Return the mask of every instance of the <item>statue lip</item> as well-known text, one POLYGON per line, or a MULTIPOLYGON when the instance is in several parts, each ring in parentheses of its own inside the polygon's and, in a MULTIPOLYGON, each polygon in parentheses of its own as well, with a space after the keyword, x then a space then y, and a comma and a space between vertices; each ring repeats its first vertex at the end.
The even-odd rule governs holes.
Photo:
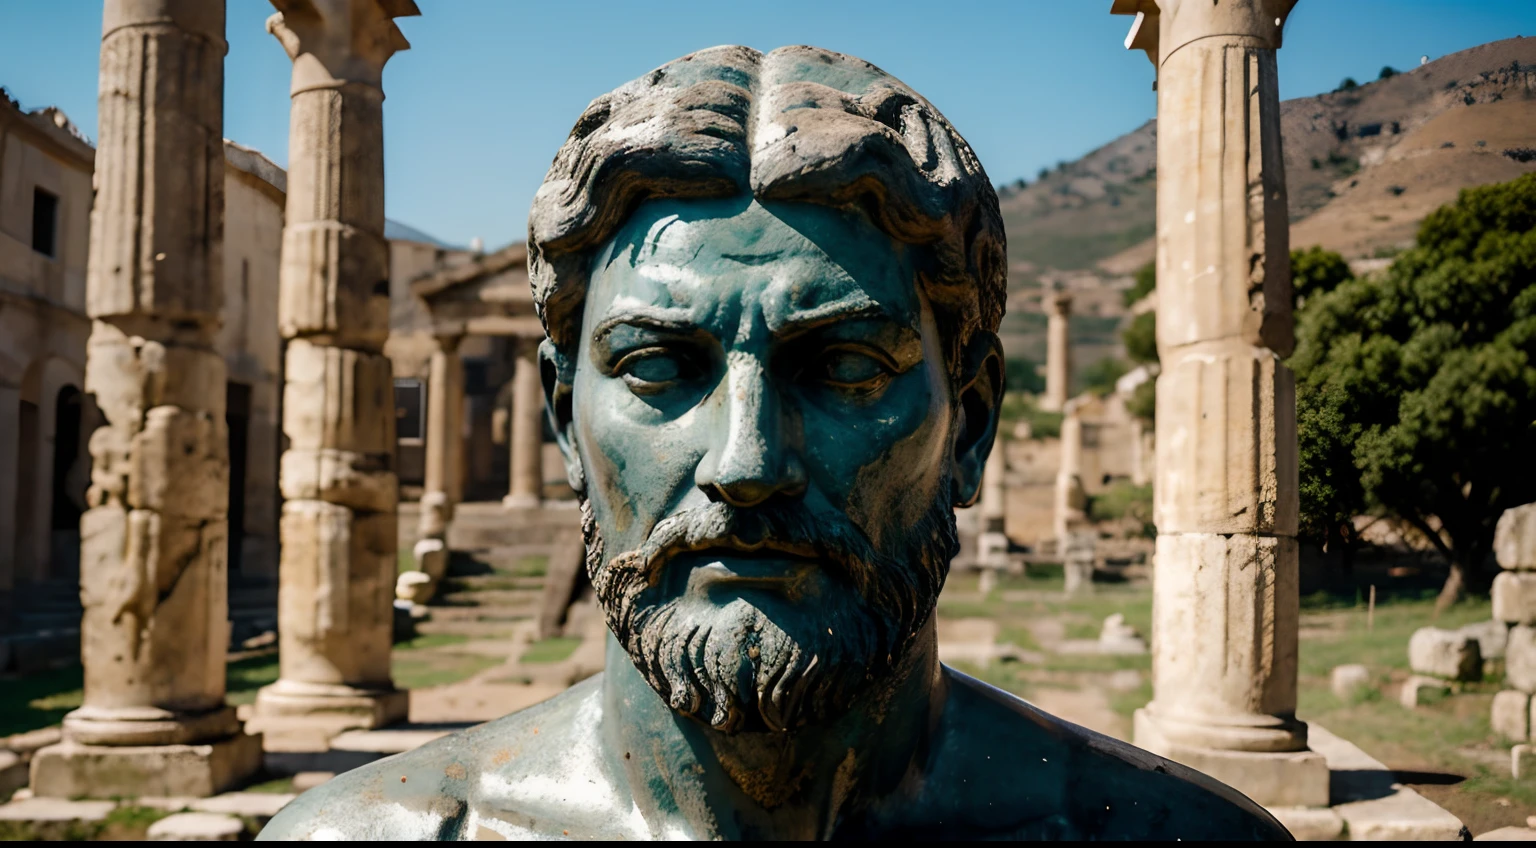
POLYGON ((825 564, 812 547, 770 542, 756 545, 743 544, 738 540, 710 540, 704 544, 679 551, 671 560, 688 571, 687 582, 690 588, 716 587, 727 584, 735 588, 761 587, 782 589, 787 584, 796 584, 825 564))

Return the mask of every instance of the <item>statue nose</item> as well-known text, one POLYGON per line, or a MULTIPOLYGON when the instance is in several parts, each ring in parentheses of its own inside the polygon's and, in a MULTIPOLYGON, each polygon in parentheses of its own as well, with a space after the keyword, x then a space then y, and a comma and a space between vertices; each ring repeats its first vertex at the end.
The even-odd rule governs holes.
POLYGON ((807 477, 783 403, 761 363, 750 357, 734 355, 728 364, 724 416, 716 419, 715 426, 722 429, 696 470, 696 483, 710 498, 741 507, 755 506, 776 496, 797 497, 805 492, 807 477))

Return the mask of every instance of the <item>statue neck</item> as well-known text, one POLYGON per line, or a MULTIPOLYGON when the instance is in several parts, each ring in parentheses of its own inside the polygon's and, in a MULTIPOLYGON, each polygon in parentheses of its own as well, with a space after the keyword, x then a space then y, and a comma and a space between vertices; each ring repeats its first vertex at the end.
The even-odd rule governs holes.
POLYGON ((723 733, 672 711, 639 673, 619 643, 609 635, 603 687, 603 735, 625 775, 636 805, 660 836, 705 839, 823 839, 831 837, 839 822, 895 792, 924 759, 931 728, 935 727, 944 697, 934 627, 931 616, 902 666, 887 684, 868 691, 842 716, 827 724, 780 733, 760 732, 723 733))

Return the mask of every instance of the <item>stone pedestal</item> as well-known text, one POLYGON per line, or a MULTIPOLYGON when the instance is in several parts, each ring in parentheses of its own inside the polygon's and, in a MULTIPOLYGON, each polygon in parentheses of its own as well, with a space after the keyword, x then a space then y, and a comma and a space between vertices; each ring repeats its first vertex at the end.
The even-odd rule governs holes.
POLYGON ((511 424, 510 447, 510 491, 502 503, 509 509, 537 508, 541 503, 543 486, 542 457, 544 408, 537 354, 538 340, 520 337, 517 341, 518 350, 514 375, 510 415, 511 424))
POLYGON ((1043 302, 1048 317, 1047 336, 1046 389, 1040 403, 1041 410, 1061 411, 1069 397, 1071 375, 1069 327, 1071 296, 1064 292, 1051 292, 1044 297, 1043 302))
POLYGON ((91 435, 92 480, 81 525, 81 658, 84 669, 84 705, 65 717, 62 743, 39 751, 32 764, 34 794, 59 798, 145 794, 158 782, 171 781, 182 795, 210 795, 258 768, 260 740, 246 735, 224 698, 228 624, 226 541, 228 476, 224 362, 213 348, 221 307, 223 184, 222 97, 225 44, 223 3, 171 0, 155 4, 110 0, 105 5, 101 56, 100 133, 85 307, 93 323, 87 349, 86 392, 93 396, 105 423, 91 435))
POLYGON ((411 0, 272 0, 279 11, 267 23, 293 61, 288 187, 278 309, 280 330, 287 341, 283 429, 290 443, 282 462, 283 511, 279 601, 280 680, 258 693, 253 721, 264 728, 287 729, 296 721, 331 730, 375 727, 405 718, 407 701, 390 677, 396 572, 398 486, 394 469, 395 437, 391 364, 381 351, 389 332, 389 251, 385 239, 381 72, 389 57, 408 46, 392 18, 418 12, 411 0))
POLYGON ((133 746, 88 745, 69 740, 37 751, 32 759, 30 784, 36 797, 72 798, 87 797, 208 797, 235 787, 260 770, 262 763, 262 737, 238 732, 206 743, 133 746))
POLYGON ((1209 773, 1267 806, 1327 805, 1329 796, 1327 762, 1307 747, 1307 726, 1295 718, 1298 644, 1297 463, 1294 380, 1280 359, 1292 349, 1288 230, 1275 53, 1293 0, 1238 0, 1215 4, 1185 0, 1117 0, 1112 11, 1138 14, 1128 46, 1145 49, 1158 69, 1158 344, 1162 368, 1157 389, 1155 519, 1159 531, 1154 582, 1153 701, 1136 716, 1136 744, 1209 773))

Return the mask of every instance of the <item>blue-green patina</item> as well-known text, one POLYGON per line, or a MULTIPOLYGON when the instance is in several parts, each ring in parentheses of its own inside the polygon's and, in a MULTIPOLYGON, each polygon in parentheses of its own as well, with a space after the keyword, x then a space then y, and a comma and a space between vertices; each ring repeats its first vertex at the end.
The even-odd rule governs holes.
MULTIPOLYGON (((560 209, 535 213, 536 289, 551 336, 541 350, 547 406, 583 509, 590 574, 612 631, 605 672, 541 705, 340 776, 302 796, 271 821, 261 838, 429 839, 434 838, 985 838, 1288 839, 1283 827, 1242 795, 1186 768, 1062 721, 937 662, 933 607, 956 545, 952 509, 974 502, 997 426, 1002 368, 995 323, 1001 312, 1000 231, 990 190, 955 185, 986 176, 957 146, 882 167, 915 170, 933 196, 876 169, 822 179, 807 169, 857 164, 861 141, 807 124, 753 143, 763 120, 735 120, 745 148, 696 151, 685 131, 631 134, 674 160, 665 168, 642 156, 611 180, 651 181, 649 191, 578 184, 584 167, 552 168, 560 209), (688 156, 726 173, 702 191, 677 188, 711 180, 688 156), (773 155, 806 161, 775 173, 773 155), (730 164, 754 151, 749 174, 730 164), (945 178, 943 156, 964 166, 945 178), (806 149, 782 149, 799 132, 806 149)), ((757 92, 766 68, 795 84, 776 121, 807 99, 863 116, 826 89, 857 95, 891 78, 849 57, 801 48, 772 54, 714 53, 673 75, 677 92, 654 110, 683 124, 698 117, 667 110, 690 97, 721 102, 724 82, 757 92)), ((588 156, 621 107, 596 102, 561 155, 572 163, 588 156)), ((911 95, 890 135, 911 152, 948 127, 929 113, 922 137, 910 109, 932 109, 911 95)), ((633 158, 633 143, 601 155, 633 158)))

